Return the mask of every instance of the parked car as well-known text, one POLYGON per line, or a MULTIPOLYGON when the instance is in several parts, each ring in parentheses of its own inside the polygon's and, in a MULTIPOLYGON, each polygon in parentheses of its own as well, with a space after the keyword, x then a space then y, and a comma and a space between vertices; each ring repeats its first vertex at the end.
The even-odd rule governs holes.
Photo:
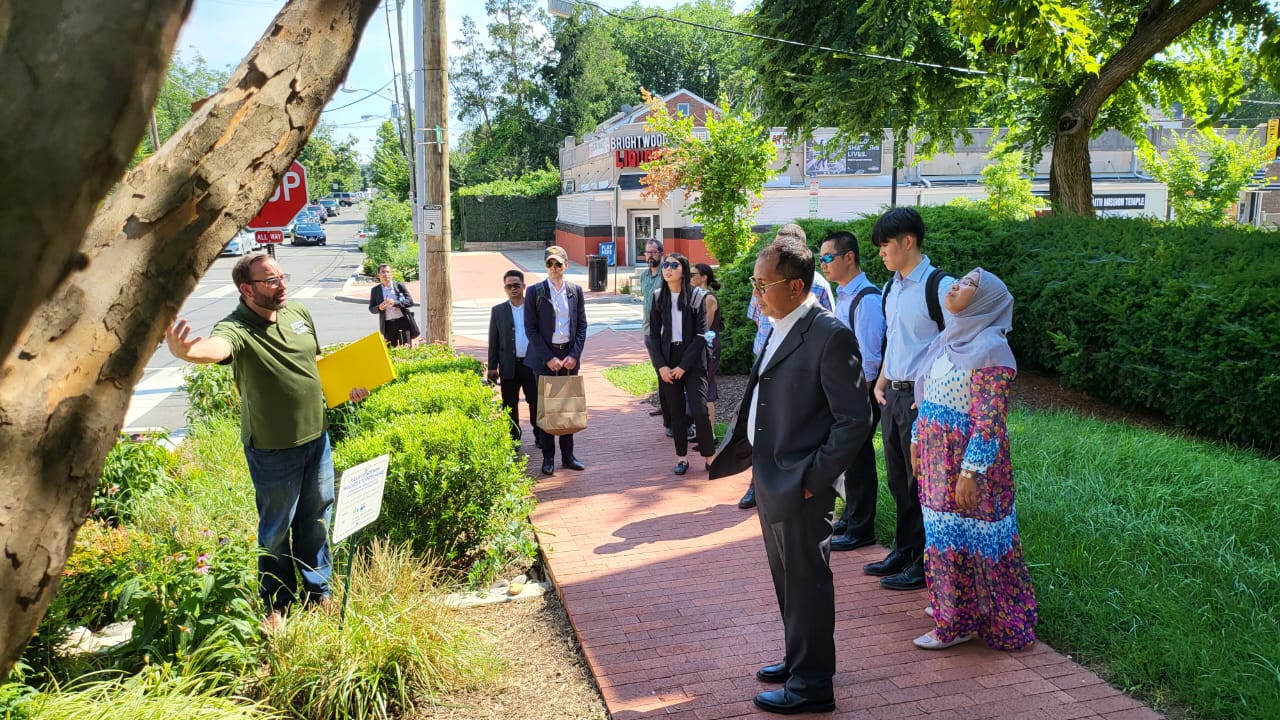
POLYGON ((357 232, 356 237, 358 241, 363 241, 368 239, 377 235, 377 225, 369 225, 357 232))
POLYGON ((308 244, 317 244, 323 246, 327 244, 327 235, 318 223, 306 222, 297 222, 294 226, 291 236, 291 245, 308 244))
POLYGON ((337 201, 331 198, 323 198, 317 202, 324 207, 328 216, 331 217, 336 216, 340 213, 339 204, 337 201))
POLYGON ((358 199, 353 193, 347 192, 335 192, 330 196, 341 205, 346 206, 352 206, 358 199))
POLYGON ((257 249, 253 232, 242 230, 235 234, 224 247, 221 255, 228 256, 243 256, 257 249))
POLYGON ((308 211, 315 215, 319 218, 318 222, 323 223, 327 223, 328 218, 328 214, 325 207, 319 204, 313 204, 305 207, 303 211, 308 211))

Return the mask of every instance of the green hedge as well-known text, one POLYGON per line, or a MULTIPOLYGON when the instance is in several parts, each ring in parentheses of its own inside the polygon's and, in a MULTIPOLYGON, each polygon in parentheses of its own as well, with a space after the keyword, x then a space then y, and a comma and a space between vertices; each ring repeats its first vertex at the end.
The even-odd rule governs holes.
MULTIPOLYGON (((979 265, 1003 277, 1017 300, 1011 342, 1023 368, 1059 375, 1063 383, 1120 406, 1159 413, 1185 429, 1274 452, 1280 430, 1280 324, 1280 235, 1245 228, 1175 226, 1148 219, 1045 217, 1022 221, 995 221, 978 208, 945 206, 919 208, 927 228, 925 251, 935 265, 959 275, 979 265)), ((720 272, 723 289, 718 293, 726 318, 722 367, 726 374, 749 370, 754 326, 745 316, 757 246, 720 272)), ((888 276, 869 238, 874 215, 849 222, 798 220, 815 249, 827 231, 850 228, 860 240, 864 271, 874 283, 883 284, 888 276)))
POLYGON ((472 245, 482 245, 486 243, 510 242, 545 241, 548 228, 553 228, 557 214, 556 197, 529 198, 514 196, 475 195, 456 197, 458 235, 463 242, 472 245))

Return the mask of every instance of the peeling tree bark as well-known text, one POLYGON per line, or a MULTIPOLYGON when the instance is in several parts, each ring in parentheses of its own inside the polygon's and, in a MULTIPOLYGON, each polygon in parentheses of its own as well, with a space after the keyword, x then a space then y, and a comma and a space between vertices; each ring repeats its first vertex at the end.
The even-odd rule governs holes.
POLYGON ((1097 115, 1105 101, 1126 81, 1140 70, 1143 65, 1220 4, 1220 0, 1186 0, 1170 5, 1167 0, 1152 0, 1141 16, 1128 42, 1101 67, 1097 76, 1089 78, 1059 117, 1051 161, 1050 184, 1050 201, 1067 214, 1093 215, 1091 159, 1089 149, 1089 142, 1097 115))
POLYGON ((32 190, 0 205, 0 226, 13 233, 6 240, 0 342, 0 577, 0 678, 7 674, 47 608, 88 505, 105 456, 116 439, 133 388, 165 330, 227 239, 256 214, 305 142, 326 103, 346 75, 364 27, 379 0, 295 0, 282 9, 221 92, 205 100, 192 119, 153 156, 126 176, 89 221, 94 207, 120 175, 140 138, 190 0, 100 0, 61 11, 62 3, 27 3, 11 17, 7 0, 0 0, 0 96, 26 101, 25 111, 0 110, 4 137, 25 139, 0 151, 1 186, 7 190, 32 182, 32 190), (22 38, 39 38, 41 47, 19 46, 22 38), (25 81, 26 93, 7 92, 25 81))

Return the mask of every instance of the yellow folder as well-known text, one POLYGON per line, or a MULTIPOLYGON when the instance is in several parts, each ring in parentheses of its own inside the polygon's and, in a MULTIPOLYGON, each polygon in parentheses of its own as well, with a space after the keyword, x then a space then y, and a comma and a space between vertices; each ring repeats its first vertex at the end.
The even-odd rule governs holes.
POLYGON ((347 401, 352 389, 361 387, 371 390, 395 378, 393 366, 384 340, 380 333, 374 333, 321 358, 318 362, 320 378, 327 406, 333 408, 347 401))

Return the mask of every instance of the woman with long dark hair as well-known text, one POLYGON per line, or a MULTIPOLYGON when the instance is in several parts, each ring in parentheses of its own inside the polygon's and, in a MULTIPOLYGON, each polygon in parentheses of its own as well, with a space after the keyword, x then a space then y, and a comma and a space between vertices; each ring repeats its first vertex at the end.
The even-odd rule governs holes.
POLYGON ((707 410, 710 424, 714 427, 715 421, 715 403, 718 399, 718 387, 716 379, 720 362, 721 346, 721 334, 723 327, 723 319, 718 307, 718 301, 714 293, 720 289, 721 285, 716 279, 714 271, 710 265, 705 263, 698 263, 691 266, 690 279, 692 287, 703 289, 707 294, 705 301, 708 331, 712 338, 706 367, 707 383, 707 410))
POLYGON ((691 418, 686 410, 691 410, 699 452, 707 463, 715 451, 713 432, 707 412, 707 388, 706 361, 708 350, 705 336, 707 331, 706 291, 691 286, 690 266, 687 257, 679 253, 670 253, 661 264, 663 283, 654 293, 645 345, 660 379, 659 391, 667 408, 671 410, 671 422, 677 458, 674 474, 683 475, 688 471, 689 464, 685 459, 688 447, 687 429, 691 418))

